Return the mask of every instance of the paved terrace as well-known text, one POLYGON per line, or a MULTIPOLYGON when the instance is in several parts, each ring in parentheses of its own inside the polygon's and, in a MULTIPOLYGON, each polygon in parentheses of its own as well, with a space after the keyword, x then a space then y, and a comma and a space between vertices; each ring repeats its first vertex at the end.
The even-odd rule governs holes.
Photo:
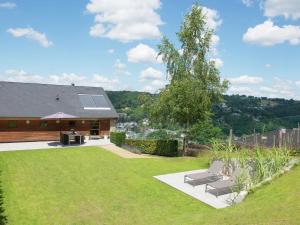
POLYGON ((3 151, 8 151, 27 150, 43 149, 56 148, 64 148, 80 146, 82 147, 89 146, 102 146, 110 144, 110 140, 108 139, 102 139, 98 140, 86 140, 84 144, 80 145, 76 145, 76 144, 68 146, 64 146, 59 143, 61 142, 55 141, 46 141, 28 142, 24 142, 6 143, 0 143, 0 152, 3 151))
POLYGON ((214 208, 218 209, 225 208, 230 206, 234 203, 238 203, 242 201, 246 196, 247 192, 243 191, 239 194, 235 193, 227 194, 217 197, 207 192, 205 192, 205 185, 201 185, 197 186, 194 187, 186 183, 184 183, 184 175, 189 174, 201 172, 205 172, 207 170, 205 169, 203 170, 199 170, 189 171, 177 173, 161 175, 155 176, 155 178, 168 185, 194 198, 203 202, 204 203, 209 205, 214 208))
POLYGON ((55 141, 47 141, 27 142, 5 143, 0 143, 0 152, 11 151, 32 150, 42 150, 58 148, 80 147, 94 146, 98 146, 123 158, 152 158, 155 156, 151 156, 143 154, 136 154, 118 147, 111 143, 109 139, 101 139, 99 140, 85 140, 84 144, 80 145, 72 144, 74 145, 64 146, 59 143, 61 142, 55 141))

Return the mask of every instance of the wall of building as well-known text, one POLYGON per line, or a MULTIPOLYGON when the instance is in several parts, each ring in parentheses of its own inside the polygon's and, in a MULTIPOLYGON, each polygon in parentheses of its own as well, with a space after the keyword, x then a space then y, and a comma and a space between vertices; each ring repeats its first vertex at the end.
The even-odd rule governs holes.
POLYGON ((117 119, 111 119, 110 122, 110 131, 112 132, 116 130, 116 127, 117 119))
MULTIPOLYGON (((0 119, 0 142, 9 142, 32 141, 44 141, 59 140, 60 135, 60 131, 70 131, 72 128, 76 131, 84 133, 86 135, 90 135, 91 124, 91 120, 74 120, 75 124, 67 120, 63 120, 58 122, 54 120, 47 121, 34 119, 21 119, 17 120, 11 119, 0 119)), ((99 136, 109 135, 110 129, 110 119, 99 120, 99 136)))

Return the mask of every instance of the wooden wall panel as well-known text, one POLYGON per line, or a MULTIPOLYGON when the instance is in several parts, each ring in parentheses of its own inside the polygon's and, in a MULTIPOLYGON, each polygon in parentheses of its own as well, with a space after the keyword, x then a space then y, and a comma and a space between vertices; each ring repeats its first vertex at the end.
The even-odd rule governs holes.
MULTIPOLYGON (((7 142, 17 142, 36 141, 58 141, 60 138, 60 132, 58 131, 26 131, 22 132, 18 131, 2 132, 0 130, 0 143, 7 142)), ((84 131, 79 131, 87 135, 88 135, 88 132, 84 131)))
MULTIPOLYGON (((55 120, 47 121, 47 126, 45 127, 41 126, 41 122, 44 120, 30 120, 29 124, 26 123, 26 120, 5 120, 1 119, 0 122, 0 142, 11 142, 34 141, 46 141, 59 140, 59 135, 60 131, 69 131, 73 129, 80 132, 85 133, 85 135, 89 135, 91 125, 90 127, 91 120, 83 120, 86 122, 82 123, 82 120, 76 120, 74 127, 70 127, 69 121, 62 120, 57 124, 55 120), (10 127, 8 122, 13 122, 17 125, 14 127, 10 127)), ((110 120, 99 120, 100 126, 100 132, 99 132, 101 136, 107 135, 108 137, 110 130, 110 120)))
POLYGON ((100 120, 100 136, 105 136, 103 135, 109 136, 110 132, 110 120, 100 120))
POLYGON ((8 121, 2 120, 0 120, 0 131, 67 131, 73 128, 73 129, 78 130, 88 130, 90 129, 90 125, 89 121, 85 121, 83 125, 81 120, 80 122, 79 120, 75 122, 75 127, 70 127, 69 125, 69 121, 61 121, 57 123, 53 120, 49 121, 33 120, 32 119, 28 125, 25 120, 15 120, 17 121, 12 120, 8 121), (9 127, 9 122, 11 122, 16 123, 16 127, 9 127), (41 126, 42 121, 43 122, 47 122, 47 126, 45 127, 41 126))

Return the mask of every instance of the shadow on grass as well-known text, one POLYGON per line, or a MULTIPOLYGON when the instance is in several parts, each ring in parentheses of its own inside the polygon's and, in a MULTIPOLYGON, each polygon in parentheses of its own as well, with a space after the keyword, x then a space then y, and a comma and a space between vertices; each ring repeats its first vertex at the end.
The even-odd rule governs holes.
MULTIPOLYGON (((3 193, 1 181, 0 182, 0 225, 3 225, 7 224, 7 219, 6 217, 4 208, 3 203, 3 193)), ((0 179, 1 177, 1 171, 0 173, 0 179)))

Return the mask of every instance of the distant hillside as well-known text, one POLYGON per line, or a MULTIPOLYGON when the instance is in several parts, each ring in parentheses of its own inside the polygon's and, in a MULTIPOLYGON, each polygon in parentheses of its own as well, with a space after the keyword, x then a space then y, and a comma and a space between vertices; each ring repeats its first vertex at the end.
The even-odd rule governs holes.
POLYGON ((214 111, 214 120, 222 129, 227 134, 230 128, 232 128, 235 134, 239 136, 245 134, 249 134, 254 132, 254 128, 258 132, 274 130, 280 128, 292 128, 297 126, 300 121, 300 102, 298 101, 281 99, 269 99, 264 97, 260 98, 249 96, 231 95, 233 96, 224 96, 224 103, 214 106, 213 113, 214 111))
MULTIPOLYGON (((273 130, 284 127, 289 128, 297 127, 298 122, 300 122, 300 101, 280 99, 270 99, 264 97, 260 98, 249 96, 234 95, 230 96, 226 95, 224 98, 224 103, 213 106, 214 117, 214 121, 217 126, 221 127, 224 133, 228 133, 230 129, 233 129, 234 133, 239 136, 246 134, 250 134, 254 132, 254 128, 258 132, 273 130)), ((148 93, 125 91, 108 91, 107 93, 118 112, 125 112, 128 116, 128 120, 132 120, 139 121, 145 117, 139 108, 139 96, 145 94, 152 95, 148 93)))

